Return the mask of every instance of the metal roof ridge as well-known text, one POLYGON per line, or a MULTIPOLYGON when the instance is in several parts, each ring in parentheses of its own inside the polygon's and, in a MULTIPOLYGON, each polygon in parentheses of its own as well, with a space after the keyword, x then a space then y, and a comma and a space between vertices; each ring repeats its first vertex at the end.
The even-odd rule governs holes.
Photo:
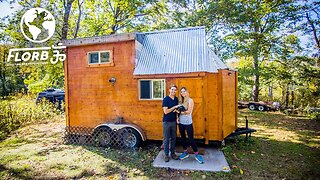
POLYGON ((120 33, 105 35, 97 36, 85 37, 70 39, 66 39, 67 41, 72 40, 83 40, 95 38, 104 38, 109 37, 120 36, 127 35, 136 34, 136 32, 132 32, 130 33, 120 33))
POLYGON ((79 46, 96 44, 105 43, 115 42, 131 40, 136 39, 136 33, 118 33, 120 34, 115 34, 100 36, 88 37, 72 39, 63 40, 62 43, 65 45, 69 47, 74 46, 79 46))

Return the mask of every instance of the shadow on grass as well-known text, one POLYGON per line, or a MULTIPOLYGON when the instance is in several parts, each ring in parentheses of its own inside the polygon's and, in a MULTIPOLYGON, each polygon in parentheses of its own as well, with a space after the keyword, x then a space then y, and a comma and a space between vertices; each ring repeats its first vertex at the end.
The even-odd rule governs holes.
POLYGON ((167 168, 156 168, 152 166, 152 163, 160 151, 161 141, 147 141, 143 146, 135 149, 120 149, 100 148, 88 146, 83 146, 88 150, 97 154, 107 159, 114 161, 118 165, 107 163, 105 165, 105 174, 103 175, 110 176, 117 175, 121 178, 139 177, 144 176, 149 178, 164 179, 173 179, 185 177, 184 174, 181 173, 182 171, 175 170, 167 168))
POLYGON ((2 178, 5 178, 5 174, 10 175, 12 177, 14 177, 20 179, 32 179, 32 176, 27 173, 30 172, 30 168, 26 167, 14 168, 9 168, 2 164, 0 164, 0 176, 1 174, 2 178))
POLYGON ((311 120, 306 117, 302 116, 294 116, 283 114, 279 112, 264 112, 245 110, 241 110, 239 114, 239 122, 243 124, 245 123, 244 116, 247 116, 249 121, 249 127, 251 123, 255 126, 263 126, 267 128, 276 129, 280 129, 293 132, 299 136, 297 140, 309 143, 316 145, 319 143, 320 139, 316 137, 320 136, 320 121, 311 120))
POLYGON ((320 123, 319 121, 311 120, 304 116, 295 116, 289 115, 291 116, 278 112, 264 112, 245 110, 241 110, 239 114, 241 119, 240 120, 239 118, 240 122, 244 123, 244 116, 248 116, 249 123, 252 123, 256 125, 261 125, 270 127, 275 128, 275 127, 280 128, 284 128, 288 130, 301 130, 320 131, 320 123))
POLYGON ((245 177, 251 179, 251 178, 284 179, 317 179, 320 175, 319 166, 320 168, 320 150, 317 148, 313 148, 300 143, 289 142, 272 140, 267 138, 259 137, 252 137, 246 142, 244 137, 242 136, 227 140, 227 146, 222 148, 232 169, 233 178, 238 178, 245 177), (240 168, 244 173, 242 176, 239 172, 240 168))

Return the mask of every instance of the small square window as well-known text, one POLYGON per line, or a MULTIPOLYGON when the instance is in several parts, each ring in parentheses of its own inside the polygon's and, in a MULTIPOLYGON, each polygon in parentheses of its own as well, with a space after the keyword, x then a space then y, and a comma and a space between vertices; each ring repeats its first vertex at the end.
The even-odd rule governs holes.
POLYGON ((140 80, 139 83, 139 89, 140 87, 139 94, 139 98, 142 99, 163 99, 165 94, 165 80, 162 80, 157 79, 153 80, 140 80))
POLYGON ((105 63, 110 62, 110 52, 101 52, 100 55, 101 63, 105 63))
POLYGON ((160 97, 160 99, 164 97, 164 86, 163 88, 164 84, 163 81, 153 81, 153 96, 154 100, 155 98, 159 99, 160 97))
POLYGON ((151 99, 151 84, 149 80, 141 80, 140 83, 140 99, 151 99))
POLYGON ((89 56, 89 63, 99 63, 99 53, 97 52, 95 53, 90 53, 89 56))
POLYGON ((89 52, 88 55, 88 63, 91 64, 107 64, 111 63, 111 52, 109 51, 99 51, 97 52, 89 52))

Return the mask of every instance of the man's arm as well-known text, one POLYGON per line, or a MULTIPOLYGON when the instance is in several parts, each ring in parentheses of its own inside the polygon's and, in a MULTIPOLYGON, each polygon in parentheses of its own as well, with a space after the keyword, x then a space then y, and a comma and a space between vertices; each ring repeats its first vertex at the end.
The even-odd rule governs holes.
POLYGON ((168 107, 163 107, 163 110, 164 114, 167 114, 173 111, 178 107, 180 106, 178 105, 174 106, 173 107, 169 109, 168 107))

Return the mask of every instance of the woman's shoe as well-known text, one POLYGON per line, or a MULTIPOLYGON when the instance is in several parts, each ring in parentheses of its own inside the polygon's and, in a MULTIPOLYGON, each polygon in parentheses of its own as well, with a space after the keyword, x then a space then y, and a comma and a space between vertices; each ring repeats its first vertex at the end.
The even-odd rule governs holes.
POLYGON ((201 155, 197 154, 196 156, 195 154, 195 159, 201 164, 205 163, 204 162, 204 161, 201 155))
POLYGON ((183 154, 179 156, 180 161, 181 160, 185 159, 189 157, 189 154, 187 152, 183 152, 183 154))

